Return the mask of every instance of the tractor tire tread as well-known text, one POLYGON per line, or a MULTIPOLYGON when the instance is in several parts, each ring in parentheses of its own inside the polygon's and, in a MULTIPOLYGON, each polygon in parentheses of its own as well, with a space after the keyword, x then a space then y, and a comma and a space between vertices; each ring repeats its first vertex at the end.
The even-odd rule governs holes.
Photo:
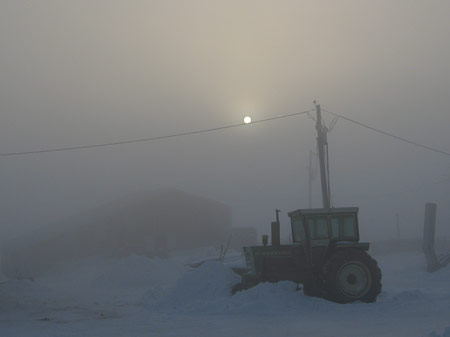
POLYGON ((340 250, 334 253, 326 263, 323 270, 324 284, 324 297, 329 300, 339 303, 347 303, 355 301, 361 301, 367 303, 375 302, 377 297, 380 293, 382 288, 381 280, 382 276, 381 271, 376 260, 364 251, 358 249, 351 248, 340 250), (357 261, 365 265, 370 272, 371 282, 370 288, 364 295, 359 298, 351 298, 342 292, 338 284, 338 273, 341 267, 346 263, 353 260, 357 261))

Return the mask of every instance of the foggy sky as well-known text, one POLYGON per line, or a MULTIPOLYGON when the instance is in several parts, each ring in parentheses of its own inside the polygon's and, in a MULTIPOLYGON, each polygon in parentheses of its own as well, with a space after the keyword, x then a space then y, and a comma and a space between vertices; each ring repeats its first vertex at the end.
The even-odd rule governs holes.
MULTIPOLYGON (((163 135, 239 123, 246 114, 258 119, 312 109, 315 98, 326 109, 420 143, 450 151, 450 20, 450 3, 446 1, 180 1, 10 1, 2 0, 0 4, 0 153, 110 142, 163 135)), ((308 152, 315 149, 315 122, 305 116, 291 118, 212 133, 152 142, 86 150, 0 158, 0 241, 139 190, 162 188, 177 188, 225 202, 233 208, 233 226, 253 225, 261 232, 268 232, 275 208, 287 211, 308 207, 307 178, 308 152)), ((450 235, 450 158, 417 148, 340 120, 329 135, 332 197, 334 206, 359 206, 362 238, 368 240, 395 237, 395 213, 400 214, 403 235, 408 238, 421 236, 425 201, 438 202, 437 232, 450 235)), ((317 177, 314 183, 314 206, 320 207, 320 185, 317 177)), ((289 226, 285 215, 282 225, 286 236, 289 226)))

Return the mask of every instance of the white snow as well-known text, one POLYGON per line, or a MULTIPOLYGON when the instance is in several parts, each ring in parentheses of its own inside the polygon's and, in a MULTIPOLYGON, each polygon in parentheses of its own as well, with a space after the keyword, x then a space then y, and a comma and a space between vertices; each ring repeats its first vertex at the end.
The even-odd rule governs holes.
POLYGON ((393 336, 450 337, 450 266, 432 274, 425 272, 424 257, 419 253, 409 254, 383 255, 376 257, 383 271, 383 291, 375 304, 356 303, 341 305, 303 295, 292 282, 265 283, 232 296, 230 287, 240 279, 228 266, 244 264, 240 252, 230 253, 224 264, 213 260, 219 253, 213 249, 205 249, 196 251, 184 252, 182 256, 173 256, 166 259, 131 256, 117 260, 93 258, 55 270, 34 280, 8 280, 0 283, 0 336, 225 336, 393 336), (190 268, 187 263, 209 259, 197 268, 190 268))

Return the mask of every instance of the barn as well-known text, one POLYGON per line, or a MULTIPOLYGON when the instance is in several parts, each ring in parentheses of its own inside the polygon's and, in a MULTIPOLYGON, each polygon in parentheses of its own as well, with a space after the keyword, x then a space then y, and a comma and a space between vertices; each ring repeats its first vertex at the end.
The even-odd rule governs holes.
POLYGON ((138 192, 113 201, 105 205, 63 220, 51 225, 32 234, 18 238, 4 248, 1 255, 3 272, 9 277, 32 277, 55 265, 90 256, 119 257, 133 254, 151 256, 163 256, 172 250, 189 249, 226 243, 232 231, 231 224, 231 208, 223 203, 177 190, 161 190, 156 192, 138 192))

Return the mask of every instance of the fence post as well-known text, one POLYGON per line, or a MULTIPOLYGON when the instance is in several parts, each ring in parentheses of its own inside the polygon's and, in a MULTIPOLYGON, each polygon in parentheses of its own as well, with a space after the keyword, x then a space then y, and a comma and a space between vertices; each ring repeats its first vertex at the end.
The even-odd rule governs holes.
POLYGON ((425 206, 424 232, 423 235, 423 251, 425 255, 427 262, 427 272, 433 272, 441 268, 441 266, 437 260, 434 244, 435 244, 435 233, 436 211, 437 205, 434 203, 427 203, 425 206))

